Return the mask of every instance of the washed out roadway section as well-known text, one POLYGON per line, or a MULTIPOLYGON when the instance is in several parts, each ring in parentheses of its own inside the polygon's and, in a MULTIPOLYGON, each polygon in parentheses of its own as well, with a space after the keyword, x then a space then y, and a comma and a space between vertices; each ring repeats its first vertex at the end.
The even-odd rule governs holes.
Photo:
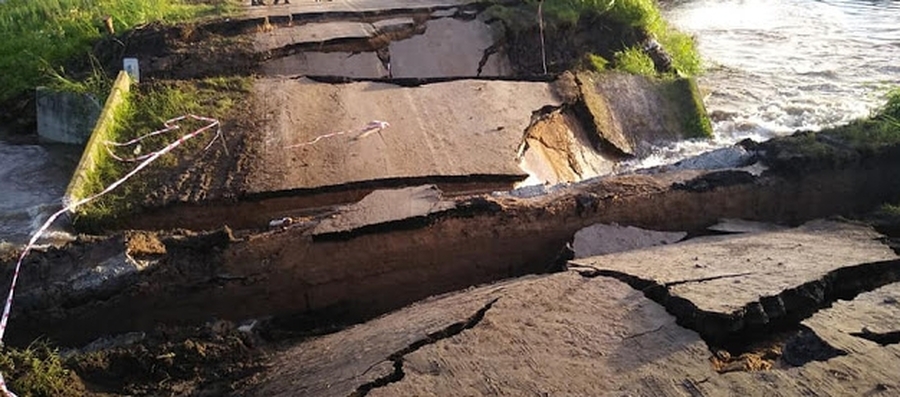
POLYGON ((252 171, 246 180, 246 191, 252 193, 317 188, 372 180, 437 176, 499 176, 508 179, 525 179, 525 175, 516 162, 516 154, 534 112, 548 106, 560 106, 560 101, 548 83, 463 80, 412 87, 373 82, 364 82, 336 85, 317 83, 305 78, 293 79, 259 79, 253 88, 266 119, 258 139, 260 155, 253 159, 252 171), (390 127, 361 139, 354 139, 365 125, 374 119, 389 122, 390 127), (318 136, 342 131, 347 133, 309 145, 292 148, 286 147, 314 140, 318 136))

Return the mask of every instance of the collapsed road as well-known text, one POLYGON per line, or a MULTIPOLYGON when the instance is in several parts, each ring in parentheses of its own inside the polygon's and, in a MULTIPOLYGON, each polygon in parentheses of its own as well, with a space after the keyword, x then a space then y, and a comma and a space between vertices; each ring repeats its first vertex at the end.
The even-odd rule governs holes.
POLYGON ((148 184, 153 192, 136 212, 121 215, 102 237, 82 235, 68 245, 36 251, 25 260, 8 342, 24 346, 40 335, 64 346, 82 346, 99 338, 166 327, 276 319, 298 332, 356 326, 283 346, 268 359, 255 384, 233 392, 245 395, 490 395, 553 394, 722 395, 895 393, 900 387, 890 373, 900 357, 896 324, 900 262, 883 235, 863 224, 821 218, 862 213, 900 197, 898 148, 857 148, 835 139, 821 139, 828 156, 796 149, 796 136, 722 149, 729 160, 716 165, 701 158, 638 173, 616 174, 619 161, 647 155, 653 144, 703 135, 692 129, 706 116, 690 79, 659 80, 613 72, 566 72, 573 64, 554 63, 552 74, 533 73, 536 64, 481 4, 450 1, 429 2, 384 1, 359 4, 341 1, 248 9, 242 18, 201 27, 188 40, 137 54, 152 78, 199 78, 230 70, 255 75, 240 114, 224 120, 225 142, 148 184), (245 64, 217 65, 219 55, 200 50, 210 35, 222 35, 245 64), (359 130, 369 121, 390 123, 377 131, 359 130))
POLYGON ((825 216, 862 211, 900 195, 900 189, 890 182, 900 166, 890 153, 841 170, 809 168, 805 176, 783 175, 774 167, 755 177, 761 163, 725 170, 687 170, 594 179, 532 196, 533 187, 507 193, 444 198, 435 186, 374 192, 358 203, 338 207, 319 217, 293 218, 271 231, 236 235, 229 229, 203 234, 128 232, 99 240, 93 237, 60 250, 54 249, 31 256, 22 273, 23 288, 9 337, 23 342, 41 334, 70 343, 82 343, 102 334, 149 328, 158 323, 188 323, 204 318, 241 319, 261 316, 303 313, 335 320, 359 321, 436 294, 495 280, 557 269, 569 257, 565 248, 579 229, 597 223, 614 223, 664 230, 700 231, 726 217, 795 224, 825 216))

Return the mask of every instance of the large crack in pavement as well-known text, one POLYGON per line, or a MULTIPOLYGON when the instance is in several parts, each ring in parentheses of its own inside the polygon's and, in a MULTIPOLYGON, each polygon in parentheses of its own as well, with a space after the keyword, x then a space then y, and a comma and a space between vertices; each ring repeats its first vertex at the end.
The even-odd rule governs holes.
MULTIPOLYGON (((697 332, 707 343, 713 351, 720 349, 739 354, 747 351, 750 346, 779 343, 778 339, 784 339, 786 334, 794 337, 802 333, 804 327, 799 323, 822 309, 829 308, 837 300, 853 300, 857 295, 900 281, 900 260, 886 260, 839 268, 825 274, 819 278, 785 290, 777 295, 764 297, 730 313, 711 312, 698 308, 694 302, 671 293, 672 286, 709 281, 709 279, 687 280, 663 284, 622 272, 575 264, 569 265, 583 277, 610 277, 626 283, 663 307, 676 318, 679 325, 697 332)), ((883 345, 900 342, 900 333, 891 332, 886 334, 860 333, 853 335, 871 340, 883 345)), ((809 360, 792 360, 791 365, 801 365, 812 360, 820 361, 842 353, 835 350, 834 354, 810 356, 809 360)), ((819 339, 813 334, 805 337, 803 341, 793 338, 795 342, 810 343, 809 338, 819 339)), ((716 278, 736 277, 740 275, 727 275, 716 278)))
POLYGON ((391 373, 359 386, 354 392, 350 394, 350 397, 360 397, 365 396, 373 389, 383 387, 392 383, 401 381, 405 375, 403 368, 404 360, 405 356, 416 351, 425 346, 433 344, 444 339, 450 338, 476 326, 483 320, 486 314, 500 298, 493 299, 480 308, 477 312, 464 321, 454 323, 438 331, 427 334, 424 338, 420 339, 389 355, 385 360, 393 363, 393 370, 391 373))
POLYGON ((867 329, 863 329, 861 332, 851 333, 850 335, 877 343, 882 346, 900 343, 900 331, 880 332, 873 332, 867 329))
POLYGON ((432 77, 357 77, 338 75, 304 75, 300 76, 294 76, 290 78, 296 80, 305 78, 319 83, 334 84, 349 84, 361 82, 370 82, 392 84, 402 87, 419 87, 434 84, 465 80, 482 81, 530 82, 537 82, 550 83, 557 79, 557 75, 525 76, 454 76, 432 77))

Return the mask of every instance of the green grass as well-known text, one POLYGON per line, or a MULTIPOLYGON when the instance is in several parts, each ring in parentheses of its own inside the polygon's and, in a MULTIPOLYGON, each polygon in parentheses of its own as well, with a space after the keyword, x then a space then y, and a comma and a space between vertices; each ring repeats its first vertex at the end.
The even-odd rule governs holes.
POLYGON ((594 54, 587 54, 587 60, 589 65, 593 70, 597 72, 601 72, 605 70, 609 67, 609 61, 601 56, 594 54))
MULTIPOLYGON (((646 30, 650 35, 658 40, 665 50, 672 58, 673 66, 681 73, 688 76, 698 74, 702 71, 701 64, 694 40, 690 36, 680 32, 670 26, 661 15, 659 8, 655 0, 616 0, 610 9, 603 13, 613 20, 646 30)), ((585 0, 589 3, 599 3, 601 7, 604 0, 585 0)), ((650 75, 656 74, 654 70, 650 75)))
POLYGON ((0 63, 0 103, 38 85, 54 83, 53 74, 65 76, 64 64, 75 57, 87 57, 93 43, 101 37, 102 20, 103 16, 111 16, 117 33, 131 29, 136 26, 155 21, 174 23, 192 20, 204 17, 229 13, 236 9, 229 0, 220 0, 214 4, 183 0, 8 0, 0 5, 0 63))
POLYGON ((614 63, 616 69, 629 73, 639 75, 652 76, 656 75, 656 71, 653 60, 643 51, 639 48, 632 47, 616 53, 614 63))
MULTIPOLYGON (((115 114, 116 125, 109 133, 108 140, 122 142, 161 129, 166 120, 186 114, 195 114, 223 120, 235 106, 237 101, 249 94, 251 79, 244 77, 220 77, 188 82, 163 82, 133 88, 115 114)), ((207 134, 191 139, 173 151, 157 159, 154 164, 122 185, 116 190, 80 208, 77 212, 74 225, 81 231, 99 232, 115 223, 117 218, 140 211, 146 199, 164 175, 159 174, 178 166, 184 153, 195 153, 204 147, 215 132, 210 130, 207 134)), ((76 196, 85 197, 97 193, 132 169, 137 164, 118 162, 103 149, 95 152, 95 171, 87 175, 86 181, 76 196)), ((183 121, 181 130, 146 139, 141 144, 142 154, 160 149, 170 142, 204 124, 190 121, 183 121)), ((131 158, 133 147, 119 149, 120 155, 131 158)))
MULTIPOLYGON (((545 0, 545 13, 552 18, 569 24, 575 24, 582 15, 591 14, 603 15, 615 21, 637 28, 643 29, 656 38, 672 58, 673 66, 682 74, 688 76, 702 73, 701 61, 692 37, 676 30, 669 25, 661 15, 658 5, 655 0, 545 0)), ((655 76, 655 71, 641 70, 655 76)))
POLYGON ((56 397, 80 396, 84 394, 83 386, 73 372, 66 368, 56 349, 50 347, 47 343, 39 341, 24 349, 4 348, 0 355, 0 368, 8 385, 9 389, 21 397, 31 396, 36 397, 56 397))
MULTIPOLYGON (((656 0, 545 0, 543 4, 544 22, 548 29, 574 26, 583 18, 601 17, 643 31, 657 40, 671 57, 673 66, 682 76, 690 76, 702 73, 702 64, 693 38, 671 27, 662 16, 656 0)), ((522 31, 537 24, 536 10, 538 2, 534 0, 526 0, 526 7, 511 7, 500 5, 491 6, 488 10, 488 18, 495 18, 503 20, 508 28, 514 31, 522 31)), ((642 67, 643 60, 639 60, 635 52, 641 52, 641 49, 625 49, 622 55, 627 62, 621 68, 616 65, 616 69, 653 76, 657 75, 656 70, 642 67)))
POLYGON ((885 153, 896 152, 900 147, 900 94, 900 87, 889 93, 885 104, 878 109, 868 118, 856 120, 844 125, 826 129, 818 132, 804 132, 780 139, 774 139, 765 143, 771 153, 769 161, 773 167, 783 167, 794 172, 799 167, 801 172, 807 164, 820 168, 824 166, 837 167, 861 161, 885 153))
POLYGON ((885 203, 879 207, 876 211, 876 213, 881 215, 885 217, 900 218, 900 204, 895 204, 885 203))
POLYGON ((858 120, 845 125, 821 132, 838 139, 859 150, 875 150, 880 147, 900 144, 900 87, 889 92, 885 103, 868 119, 858 120))

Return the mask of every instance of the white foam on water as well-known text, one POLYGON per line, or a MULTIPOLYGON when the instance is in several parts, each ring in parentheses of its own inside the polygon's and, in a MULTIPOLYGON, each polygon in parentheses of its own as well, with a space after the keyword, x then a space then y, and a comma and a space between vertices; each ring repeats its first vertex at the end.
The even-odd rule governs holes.
POLYGON ((698 81, 708 94, 705 101, 708 110, 719 117, 714 126, 717 141, 726 144, 748 138, 766 139, 789 134, 797 130, 817 130, 867 116, 882 103, 887 90, 900 84, 900 1, 814 0, 696 0, 677 4, 664 13, 674 26, 695 36, 708 70, 698 81))
POLYGON ((675 4, 665 11, 666 17, 674 26, 696 38, 708 71, 697 79, 705 95, 704 102, 713 120, 714 137, 709 140, 691 140, 655 147, 648 157, 627 162, 619 168, 620 172, 666 165, 748 139, 758 142, 804 130, 815 131, 868 116, 884 102, 884 96, 890 88, 900 86, 900 2, 884 1, 862 2, 850 0, 696 0, 675 4))

